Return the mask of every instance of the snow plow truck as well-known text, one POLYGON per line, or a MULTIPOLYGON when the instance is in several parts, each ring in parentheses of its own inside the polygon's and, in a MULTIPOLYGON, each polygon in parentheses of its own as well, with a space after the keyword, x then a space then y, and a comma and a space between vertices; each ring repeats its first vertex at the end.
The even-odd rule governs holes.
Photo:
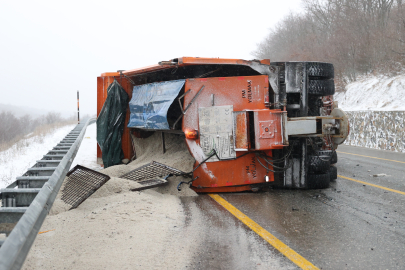
MULTIPOLYGON (((107 98, 108 90, 115 82, 129 95, 129 109, 123 117, 125 122, 121 140, 121 145, 125 158, 130 159, 135 154, 131 142, 131 134, 139 137, 148 136, 151 132, 174 133, 183 136, 189 150, 195 161, 190 184, 192 189, 199 193, 210 192, 235 192, 251 190, 255 191, 268 186, 299 189, 328 188, 330 181, 337 179, 337 158, 336 149, 338 145, 344 142, 349 132, 348 118, 332 99, 335 92, 334 77, 334 68, 332 64, 319 62, 271 62, 267 59, 261 60, 252 60, 188 57, 181 57, 142 68, 105 73, 97 78, 98 104, 98 116, 107 98)), ((98 146, 98 158, 102 157, 104 151, 98 146)))

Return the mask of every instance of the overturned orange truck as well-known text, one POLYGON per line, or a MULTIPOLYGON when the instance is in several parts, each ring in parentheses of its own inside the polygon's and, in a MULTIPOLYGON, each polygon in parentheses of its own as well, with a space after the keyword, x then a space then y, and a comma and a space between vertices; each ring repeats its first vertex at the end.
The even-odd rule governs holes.
MULTIPOLYGON (((337 170, 334 165, 337 161, 336 149, 347 137, 349 130, 348 118, 333 100, 334 88, 334 69, 332 64, 317 62, 271 62, 267 59, 249 61, 237 59, 183 57, 161 62, 148 67, 101 74, 97 81, 99 114, 107 95, 107 87, 116 80, 128 94, 131 99, 126 117, 122 141, 122 147, 125 157, 129 159, 134 155, 130 135, 142 136, 152 131, 167 133, 175 133, 185 137, 185 141, 191 154, 195 159, 191 187, 197 192, 233 192, 250 190, 255 191, 263 187, 272 186, 291 188, 326 188, 337 176, 337 170)), ((97 156, 101 157, 100 147, 97 156)))

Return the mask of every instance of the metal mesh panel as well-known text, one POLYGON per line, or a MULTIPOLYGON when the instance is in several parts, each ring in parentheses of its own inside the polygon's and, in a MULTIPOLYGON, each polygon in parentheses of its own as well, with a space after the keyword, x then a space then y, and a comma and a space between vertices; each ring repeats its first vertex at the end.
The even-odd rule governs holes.
POLYGON ((165 165, 154 161, 150 163, 142 166, 121 176, 120 177, 120 178, 124 178, 130 180, 136 181, 140 183, 141 184, 145 184, 142 182, 147 182, 142 180, 146 180, 164 177, 169 174, 177 175, 184 174, 184 172, 174 168, 165 165))
POLYGON ((137 182, 143 186, 131 189, 131 191, 139 191, 156 187, 164 185, 168 183, 168 181, 164 179, 160 178, 155 178, 157 179, 150 179, 137 182))
POLYGON ((71 170, 67 174, 68 178, 64 187, 62 191, 62 201, 72 206, 70 209, 76 208, 84 201, 89 197, 104 184, 111 178, 109 176, 79 165, 77 165, 71 170))

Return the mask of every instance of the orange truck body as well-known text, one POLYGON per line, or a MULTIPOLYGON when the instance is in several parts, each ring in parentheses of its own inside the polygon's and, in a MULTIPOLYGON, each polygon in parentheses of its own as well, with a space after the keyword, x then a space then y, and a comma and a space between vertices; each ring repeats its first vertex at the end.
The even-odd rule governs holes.
MULTIPOLYGON (((278 85, 270 82, 280 67, 272 66, 269 59, 249 61, 238 59, 201 58, 195 57, 183 57, 142 68, 101 74, 97 79, 97 115, 99 115, 107 96, 107 87, 116 79, 131 98, 134 85, 144 84, 181 78, 185 80, 183 92, 182 108, 187 108, 187 112, 183 116, 179 129, 184 133, 191 131, 197 131, 200 136, 185 139, 190 152, 196 160, 194 168, 192 188, 198 192, 230 192, 252 190, 259 186, 269 185, 276 180, 286 183, 285 179, 288 173, 281 177, 272 172, 273 168, 271 163, 264 166, 260 165, 264 160, 257 157, 258 152, 270 159, 276 154, 282 156, 289 144, 285 134, 287 117, 286 100, 279 89, 274 89, 278 85), (204 161, 212 147, 217 149, 217 160, 204 161), (177 72, 177 77, 170 77, 177 72), (217 138, 211 134, 218 134, 217 138)), ((134 154, 131 142, 131 129, 125 125, 122 141, 122 147, 125 158, 131 159, 134 154)), ((98 145, 97 157, 101 160, 101 151, 98 145)), ((130 113, 128 109, 126 119, 126 125, 129 121, 130 113)), ((295 187, 306 187, 305 183, 295 187)), ((300 174, 306 176, 302 171, 301 167, 300 174)))

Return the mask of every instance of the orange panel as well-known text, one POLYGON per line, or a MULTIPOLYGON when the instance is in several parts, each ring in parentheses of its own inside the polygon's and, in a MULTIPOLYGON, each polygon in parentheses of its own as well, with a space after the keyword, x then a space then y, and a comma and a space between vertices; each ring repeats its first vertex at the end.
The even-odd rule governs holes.
MULTIPOLYGON (((198 108, 205 107, 233 105, 233 111, 256 110, 261 109, 266 111, 265 101, 265 97, 268 92, 268 78, 264 75, 259 76, 212 78, 190 79, 186 80, 185 91, 192 89, 184 96, 184 107, 186 107, 197 93, 204 86, 192 105, 190 106, 183 119, 183 130, 199 130, 198 108)), ((216 188, 214 189, 221 192, 230 191, 235 191, 236 186, 243 186, 236 189, 245 190, 250 190, 250 184, 265 183, 265 175, 269 176, 269 181, 274 181, 274 175, 259 164, 256 158, 256 152, 236 151, 236 159, 213 162, 207 162, 201 165, 194 173, 194 177, 199 177, 192 183, 196 191, 203 192, 209 192, 207 188, 216 188)), ((186 140, 191 153, 197 159, 196 166, 205 158, 199 145, 200 140, 186 140)), ((271 150, 265 153, 271 157, 271 150)))
POLYGON ((255 150, 264 150, 273 149, 278 146, 283 146, 282 130, 281 123, 282 114, 278 111, 273 112, 273 110, 262 110, 258 111, 254 111, 255 131, 256 136, 255 137, 255 150))
POLYGON ((202 193, 208 193, 227 192, 238 192, 247 191, 251 190, 251 187, 248 185, 245 185, 241 186, 232 186, 226 187, 208 188, 197 188, 193 186, 191 187, 195 192, 202 193))
POLYGON ((120 76, 119 72, 105 72, 107 73, 103 73, 102 72, 101 77, 107 77, 116 76, 120 76))
MULTIPOLYGON (((193 186, 197 188, 203 188, 208 187, 212 188, 237 186, 264 183, 266 174, 268 176, 270 182, 274 181, 274 176, 272 172, 268 172, 257 162, 256 155, 253 151, 247 155, 243 156, 241 152, 237 153, 237 157, 242 156, 242 157, 232 160, 225 160, 214 162, 207 162, 201 165, 194 173, 193 177, 199 177, 193 182, 193 186)), ((266 154, 270 155, 271 151, 266 154)))
POLYGON ((241 151, 247 151, 249 147, 249 143, 248 124, 247 113, 245 112, 237 112, 235 122, 236 120, 235 131, 235 146, 236 152, 239 148, 240 150, 241 151))

